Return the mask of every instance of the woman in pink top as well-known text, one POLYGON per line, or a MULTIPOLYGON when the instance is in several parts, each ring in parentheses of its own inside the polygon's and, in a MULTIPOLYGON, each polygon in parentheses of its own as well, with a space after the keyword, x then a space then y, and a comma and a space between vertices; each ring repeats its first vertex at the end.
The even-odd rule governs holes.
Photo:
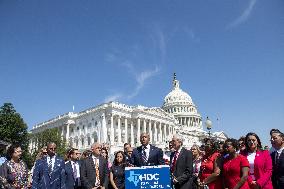
POLYGON ((250 164, 250 169, 249 173, 248 182, 250 186, 251 189, 273 189, 271 178, 272 174, 272 161, 268 150, 262 150, 261 142, 257 134, 253 133, 248 133, 245 138, 245 140, 246 150, 242 152, 242 155, 246 156, 250 164))

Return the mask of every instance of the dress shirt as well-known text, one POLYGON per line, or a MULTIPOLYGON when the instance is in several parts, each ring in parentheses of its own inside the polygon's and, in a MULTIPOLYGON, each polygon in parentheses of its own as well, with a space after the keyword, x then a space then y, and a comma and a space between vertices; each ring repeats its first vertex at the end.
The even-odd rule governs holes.
POLYGON ((51 158, 52 162, 51 171, 55 170, 54 169, 55 159, 55 155, 51 157, 49 156, 47 156, 47 164, 49 164, 51 158))
POLYGON ((92 157, 95 167, 97 162, 98 167, 99 165, 99 156, 97 157, 96 158, 93 154, 92 157))
POLYGON ((99 170, 99 156, 97 157, 93 155, 92 154, 92 158, 96 169, 95 173, 96 175, 96 180, 95 183, 96 186, 100 186, 100 184, 99 175, 96 174, 98 174, 100 173, 96 171, 99 170))
POLYGON ((76 160, 76 163, 75 161, 71 161, 71 163, 73 171, 75 170, 74 166, 75 167, 76 166, 76 172, 77 170, 76 175, 77 177, 73 179, 81 178, 80 177, 80 171, 79 164, 76 160))
POLYGON ((179 148, 179 149, 175 151, 174 156, 173 156, 171 164, 173 164, 174 158, 176 162, 176 160, 177 160, 180 154, 182 147, 179 148), (175 159, 175 157, 176 157, 176 158, 175 159))
POLYGON ((283 147, 278 150, 275 151, 278 153, 275 153, 276 155, 275 159, 277 160, 280 156, 282 152, 284 149, 284 147, 283 147))
MULTIPOLYGON (((146 147, 145 152, 146 154, 147 159, 148 161, 150 150, 150 145, 149 143, 146 147)), ((145 147, 143 145, 142 148, 142 152, 145 147)))

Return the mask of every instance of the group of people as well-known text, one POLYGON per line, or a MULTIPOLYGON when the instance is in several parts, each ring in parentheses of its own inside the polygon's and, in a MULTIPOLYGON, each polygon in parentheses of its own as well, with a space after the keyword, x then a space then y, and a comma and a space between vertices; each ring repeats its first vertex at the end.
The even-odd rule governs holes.
POLYGON ((11 145, 7 151, 7 160, 0 166, 0 188, 19 189, 24 189, 28 188, 37 189, 103 189, 107 188, 120 189, 125 189, 125 167, 131 167, 152 166, 169 164, 172 188, 179 189, 270 189, 284 189, 284 134, 277 129, 272 129, 270 133, 272 147, 271 151, 263 148, 260 139, 256 133, 249 133, 242 137, 238 140, 230 138, 225 141, 216 141, 212 138, 205 138, 202 146, 194 145, 188 150, 183 145, 183 137, 175 134, 169 144, 169 151, 164 153, 161 149, 150 144, 150 137, 148 133, 142 133, 140 137, 141 146, 133 148, 130 144, 126 143, 123 150, 115 152, 114 159, 111 163, 108 152, 109 147, 98 143, 94 143, 89 151, 85 151, 82 155, 78 149, 70 148, 66 153, 65 159, 56 155, 56 144, 52 142, 42 149, 36 160, 33 168, 29 171, 25 163, 21 158, 22 150, 19 144, 11 145))

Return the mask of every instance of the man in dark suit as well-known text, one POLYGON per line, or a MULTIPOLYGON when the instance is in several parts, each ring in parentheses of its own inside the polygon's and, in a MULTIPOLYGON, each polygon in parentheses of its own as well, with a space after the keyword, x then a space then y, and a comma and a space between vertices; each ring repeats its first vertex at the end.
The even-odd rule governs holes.
POLYGON ((108 171, 107 160, 101 156, 101 146, 99 143, 95 143, 91 146, 92 154, 92 155, 82 161, 80 172, 81 177, 81 181, 83 188, 90 189, 103 189, 107 188, 108 184, 108 171))
POLYGON ((131 157, 131 161, 133 165, 138 167, 143 166, 149 166, 160 165, 164 165, 163 155, 163 151, 161 149, 149 144, 150 138, 148 133, 142 133, 140 137, 141 146, 134 149, 131 157))
POLYGON ((178 135, 174 135, 172 139, 172 144, 175 151, 171 153, 170 162, 171 162, 170 166, 170 170, 172 175, 172 185, 173 183, 175 189, 191 189, 192 187, 193 167, 193 163, 192 152, 182 147, 183 143, 182 141, 182 137, 178 135))
POLYGON ((276 130, 271 132, 270 131, 271 137, 271 142, 272 146, 275 150, 271 155, 273 168, 272 173, 272 178, 273 188, 276 189, 284 189, 284 134, 278 130, 276 130))
POLYGON ((70 149, 69 149, 68 153, 67 153, 69 161, 68 160, 65 164, 65 173, 66 179, 65 177, 66 183, 66 188, 69 189, 81 189, 82 187, 81 188, 80 170, 80 161, 79 161, 81 153, 77 150, 79 149, 72 148, 70 149))
POLYGON ((52 142, 47 145, 47 156, 41 159, 37 160, 35 166, 33 175, 32 188, 33 189, 64 189, 66 188, 65 183, 65 165, 64 160, 56 155, 56 144, 52 142))

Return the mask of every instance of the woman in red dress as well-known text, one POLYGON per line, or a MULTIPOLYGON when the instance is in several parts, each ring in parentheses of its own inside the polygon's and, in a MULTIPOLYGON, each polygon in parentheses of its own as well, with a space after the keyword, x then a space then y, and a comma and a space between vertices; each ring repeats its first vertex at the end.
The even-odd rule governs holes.
POLYGON ((215 141, 213 139, 207 138, 205 140, 204 138, 205 150, 205 155, 203 156, 200 168, 200 176, 199 174, 200 181, 200 185, 202 186, 206 185, 210 188, 208 189, 221 189, 222 187, 222 183, 220 177, 219 178, 220 172, 221 172, 219 167, 215 165, 217 163, 215 163, 218 158, 220 155, 217 151, 216 153, 216 148, 214 145, 215 141))
POLYGON ((246 157, 243 156, 237 153, 238 147, 238 141, 235 139, 227 139, 225 142, 224 148, 228 154, 228 156, 224 159, 223 166, 223 175, 225 188, 232 189, 250 189, 249 185, 247 181, 248 174, 249 168, 249 163, 246 157))

